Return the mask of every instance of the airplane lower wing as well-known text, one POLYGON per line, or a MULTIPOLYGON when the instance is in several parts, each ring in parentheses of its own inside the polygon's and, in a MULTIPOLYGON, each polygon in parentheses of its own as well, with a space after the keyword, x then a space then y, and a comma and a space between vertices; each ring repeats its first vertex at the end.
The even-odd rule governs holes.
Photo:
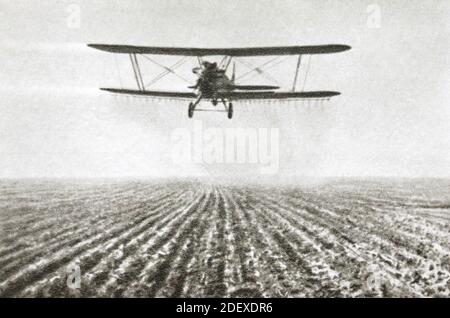
POLYGON ((178 99, 184 99, 182 100, 192 99, 198 97, 192 92, 185 92, 163 91, 156 91, 124 89, 106 88, 101 88, 101 90, 107 91, 112 93, 132 95, 142 96, 146 96, 159 98, 178 99))
POLYGON ((272 91, 258 92, 238 92, 234 91, 232 92, 220 93, 217 97, 234 100, 284 100, 307 99, 311 99, 330 98, 341 94, 339 92, 331 91, 315 91, 293 92, 276 92, 272 91))
MULTIPOLYGON (((216 95, 217 99, 224 99, 237 101, 238 100, 280 100, 311 99, 330 98, 341 94, 339 92, 331 91, 315 91, 293 92, 258 91, 231 91, 229 92, 220 92, 216 95)), ((124 89, 108 88, 101 88, 101 90, 107 91, 112 93, 153 97, 157 98, 180 99, 184 100, 193 99, 198 97, 194 92, 156 91, 124 89)))

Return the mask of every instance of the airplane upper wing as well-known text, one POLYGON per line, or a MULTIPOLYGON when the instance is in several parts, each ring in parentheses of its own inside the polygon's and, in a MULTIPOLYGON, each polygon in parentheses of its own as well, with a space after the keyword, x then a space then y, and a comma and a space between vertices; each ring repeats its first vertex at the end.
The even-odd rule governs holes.
MULTIPOLYGON (((216 97, 219 99, 223 98, 233 100, 280 100, 318 98, 329 98, 340 94, 339 92, 331 91, 321 91, 287 92, 261 91, 244 92, 242 91, 232 91, 230 92, 219 92, 216 97)), ((142 96, 179 99, 192 99, 198 97, 192 92, 155 91, 123 89, 109 88, 100 88, 102 90, 114 93, 123 94, 142 96)))
POLYGON ((192 56, 208 56, 217 55, 238 57, 253 56, 278 55, 289 55, 312 54, 325 54, 342 52, 350 49, 351 47, 347 45, 334 44, 305 46, 289 46, 267 47, 228 48, 200 48, 166 47, 150 47, 142 46, 120 45, 88 44, 88 46, 96 49, 113 53, 132 54, 146 54, 169 55, 192 56))

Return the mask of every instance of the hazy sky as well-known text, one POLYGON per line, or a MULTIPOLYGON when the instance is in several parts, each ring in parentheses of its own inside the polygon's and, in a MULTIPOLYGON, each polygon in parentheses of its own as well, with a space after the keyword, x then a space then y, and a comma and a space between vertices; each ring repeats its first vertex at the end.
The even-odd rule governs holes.
MULTIPOLYGON (((194 118, 201 120, 204 128, 279 128, 279 175, 293 174, 319 176, 450 176, 450 1, 312 1, 124 1, 100 0, 34 1, 0 0, 0 58, 2 62, 0 77, 0 177, 180 175, 253 171, 252 166, 176 164, 170 159, 173 146, 171 137, 176 129, 193 129, 194 121, 187 118, 187 105, 183 102, 157 102, 143 99, 118 97, 100 92, 97 87, 135 87, 127 56, 118 56, 86 48, 85 43, 104 43, 167 46, 225 47, 244 46, 305 45, 335 43, 351 45, 352 51, 332 55, 312 57, 306 84, 303 83, 308 58, 304 60, 299 86, 309 90, 336 90, 343 93, 321 107, 317 105, 269 104, 235 105, 235 116, 231 122, 224 113, 195 113, 194 118)), ((273 77, 287 90, 291 87, 295 56, 270 70, 273 77)), ((154 89, 187 90, 187 84, 174 76, 155 84, 154 89)), ((191 83, 195 80, 191 71, 196 59, 189 59, 179 70, 191 83)), ((142 61, 146 82, 162 70, 142 61)), ((171 65, 179 59, 171 57, 158 60, 171 65)), ((249 79, 259 83, 274 84, 266 78, 249 79)), ((244 65, 236 63, 238 73, 247 71, 244 65)), ((263 63, 266 59, 248 59, 251 64, 263 63)))

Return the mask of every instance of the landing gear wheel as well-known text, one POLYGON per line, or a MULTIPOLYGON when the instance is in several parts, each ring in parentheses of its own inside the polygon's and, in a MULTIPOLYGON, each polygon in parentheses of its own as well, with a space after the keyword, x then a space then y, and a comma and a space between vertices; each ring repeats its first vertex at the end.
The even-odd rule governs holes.
POLYGON ((191 118, 193 117, 194 109, 194 105, 191 101, 191 103, 189 103, 188 113, 188 117, 191 118))
POLYGON ((228 108, 228 118, 231 119, 233 115, 233 104, 231 103, 229 103, 228 108))

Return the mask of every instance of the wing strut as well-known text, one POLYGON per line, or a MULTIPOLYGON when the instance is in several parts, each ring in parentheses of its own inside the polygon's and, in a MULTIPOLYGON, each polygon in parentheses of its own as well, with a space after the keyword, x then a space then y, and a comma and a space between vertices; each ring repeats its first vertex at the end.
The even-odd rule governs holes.
POLYGON ((137 84, 139 90, 144 91, 145 91, 145 88, 139 66, 137 58, 135 53, 131 54, 130 53, 130 58, 134 73, 137 84))
POLYGON ((300 55, 302 54, 298 55, 298 59, 296 69, 293 85, 292 90, 292 92, 295 92, 296 85, 298 76, 299 70, 301 63, 301 59, 302 55, 300 55))
POLYGON ((139 77, 139 78, 141 85, 142 90, 145 91, 145 87, 142 76, 139 65, 138 60, 136 54, 134 54, 134 56, 136 67, 139 77))
POLYGON ((225 69, 225 72, 227 70, 232 60, 232 59, 231 55, 228 60, 224 69, 225 69))

